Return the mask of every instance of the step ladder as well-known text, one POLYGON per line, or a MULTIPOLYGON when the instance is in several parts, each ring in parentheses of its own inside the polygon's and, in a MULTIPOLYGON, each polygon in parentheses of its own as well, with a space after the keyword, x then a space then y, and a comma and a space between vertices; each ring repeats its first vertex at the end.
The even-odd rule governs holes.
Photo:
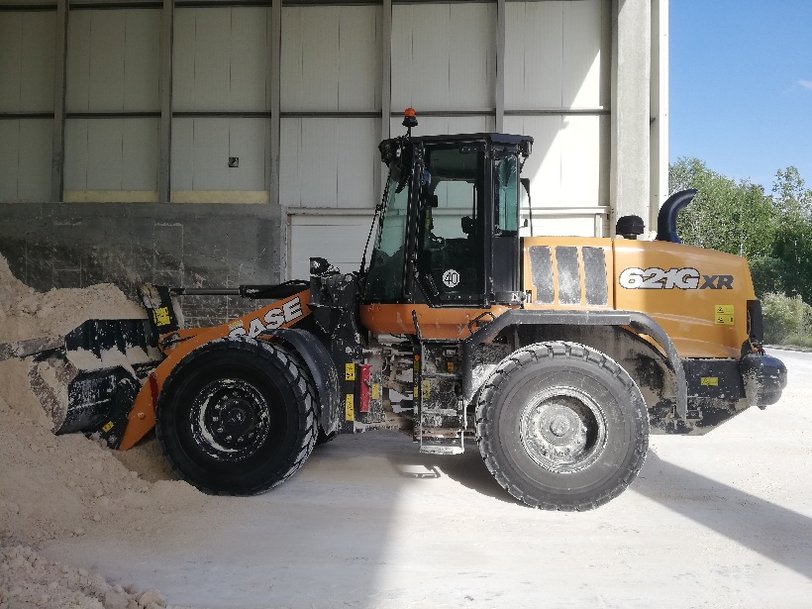
POLYGON ((461 397, 455 394, 453 387, 461 382, 461 375, 453 372, 442 372, 426 369, 426 342, 422 337, 416 315, 413 311, 413 318, 417 335, 414 365, 414 389, 415 413, 414 440, 419 443, 419 452, 426 454, 455 455, 464 453, 466 418, 465 408, 461 397))

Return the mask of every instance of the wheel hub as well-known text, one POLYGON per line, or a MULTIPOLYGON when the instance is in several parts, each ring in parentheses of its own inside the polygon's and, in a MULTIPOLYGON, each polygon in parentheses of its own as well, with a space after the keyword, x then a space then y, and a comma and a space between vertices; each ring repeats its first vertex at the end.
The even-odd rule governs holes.
POLYGON ((560 415, 554 417, 551 423, 549 428, 552 434, 557 437, 562 437, 566 435, 571 428, 571 424, 570 423, 566 416, 560 415))
POLYGON ((269 406, 262 392, 251 383, 242 379, 218 379, 205 386, 199 393, 193 403, 192 430, 195 441, 207 454, 221 461, 240 461, 253 455, 268 437, 270 430, 269 406))
POLYGON ((522 446, 530 458, 544 469, 557 473, 571 473, 581 470, 595 462, 603 448, 606 438, 606 428, 602 409, 591 397, 579 389, 571 387, 551 387, 536 396, 523 408, 520 420, 520 435, 522 446))

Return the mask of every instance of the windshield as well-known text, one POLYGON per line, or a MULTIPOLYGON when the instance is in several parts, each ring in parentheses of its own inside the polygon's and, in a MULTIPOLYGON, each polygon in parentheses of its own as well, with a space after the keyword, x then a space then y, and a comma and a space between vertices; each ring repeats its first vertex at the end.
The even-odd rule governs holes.
POLYGON ((402 282, 409 194, 409 174, 398 161, 393 161, 384 194, 383 209, 376 239, 367 275, 365 297, 370 300, 381 301, 398 301, 402 294, 402 282))

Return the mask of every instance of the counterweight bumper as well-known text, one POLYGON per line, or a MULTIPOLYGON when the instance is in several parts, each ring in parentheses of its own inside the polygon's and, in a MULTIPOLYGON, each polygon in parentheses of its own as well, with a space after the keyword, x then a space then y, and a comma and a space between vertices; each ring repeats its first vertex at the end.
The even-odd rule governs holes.
POLYGON ((750 404, 755 405, 762 409, 778 401, 787 383, 787 370, 783 362, 775 357, 764 354, 749 353, 743 357, 740 364, 740 369, 746 396, 750 404))

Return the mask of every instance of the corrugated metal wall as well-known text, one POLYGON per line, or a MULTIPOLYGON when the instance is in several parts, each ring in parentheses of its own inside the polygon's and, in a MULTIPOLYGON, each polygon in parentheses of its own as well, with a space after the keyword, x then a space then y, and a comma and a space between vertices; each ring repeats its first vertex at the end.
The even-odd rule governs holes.
POLYGON ((49 113, 53 109, 54 36, 55 20, 53 12, 21 12, 0 13, 0 113, 9 116, 4 120, 0 120, 0 201, 25 201, 48 200, 50 193, 50 179, 53 119, 49 113))
POLYGON ((358 258, 382 181, 376 146, 382 137, 402 133, 399 114, 406 105, 419 109, 419 134, 501 130, 532 135, 537 143, 525 172, 533 179, 533 207, 554 210, 536 214, 536 234, 594 234, 607 230, 602 219, 608 206, 611 21, 612 0, 500 2, 395 2, 344 3, 285 1, 280 5, 233 2, 131 0, 59 3, 52 7, 30 0, 1 0, 0 10, 0 202, 48 201, 257 203, 276 205, 288 219, 288 270, 298 276, 306 269, 306 255, 327 253, 347 261, 358 258), (64 108, 59 107, 60 60, 59 29, 65 27, 64 108), (161 45, 171 32, 171 56, 161 45), (57 128, 64 116, 64 133, 57 128))

